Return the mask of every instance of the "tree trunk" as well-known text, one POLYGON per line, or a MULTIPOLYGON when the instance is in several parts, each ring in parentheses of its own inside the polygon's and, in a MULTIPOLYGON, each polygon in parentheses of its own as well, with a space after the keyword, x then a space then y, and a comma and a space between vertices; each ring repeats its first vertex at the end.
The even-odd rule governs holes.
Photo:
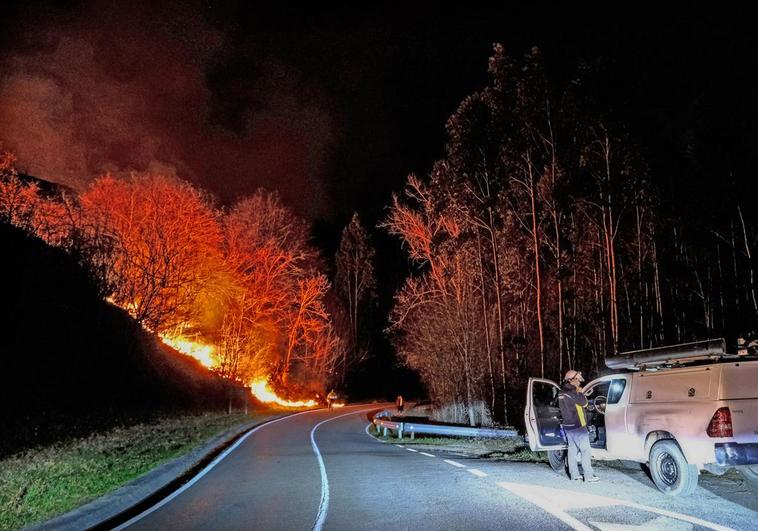
POLYGON ((506 359, 504 345, 503 315, 502 310, 500 269, 499 265, 498 248, 496 238, 492 208, 488 207, 490 240, 493 256, 493 263, 495 275, 495 290, 498 320, 498 340, 501 365, 501 372, 503 391, 503 407, 504 423, 508 425, 507 398, 506 359))
POLYGON ((479 263, 480 282, 482 305, 482 317, 484 329, 486 354, 487 352, 488 370, 490 383, 491 411, 494 415, 495 409, 495 390, 491 343, 488 319, 488 313, 486 295, 486 286, 484 274, 484 269, 480 235, 478 228, 477 230, 477 247, 479 263))
POLYGON ((536 206, 536 194, 532 163, 529 153, 527 156, 527 165, 530 182, 529 193, 530 191, 533 244, 535 271, 536 299, 536 309, 538 325, 540 352, 540 375, 544 379, 545 352, 544 345, 544 337, 541 306, 541 282, 540 259, 536 206))

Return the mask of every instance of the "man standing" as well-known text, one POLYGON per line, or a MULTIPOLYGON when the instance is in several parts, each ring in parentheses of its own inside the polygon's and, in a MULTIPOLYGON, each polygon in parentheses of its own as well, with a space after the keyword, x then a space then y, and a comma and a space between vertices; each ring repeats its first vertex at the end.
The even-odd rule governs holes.
POLYGON ((598 477, 594 475, 591 462, 591 450, 584 409, 588 403, 588 399, 582 392, 581 384, 584 380, 580 372, 569 369, 565 376, 564 383, 559 397, 559 405, 563 420, 563 424, 568 446, 567 452, 568 454, 569 472, 572 480, 580 480, 577 463, 577 453, 581 454, 582 467, 585 482, 591 482, 598 481, 598 477))
POLYGON ((333 409, 333 404, 337 399, 337 395, 333 388, 327 396, 327 401, 328 409, 331 410, 333 409))

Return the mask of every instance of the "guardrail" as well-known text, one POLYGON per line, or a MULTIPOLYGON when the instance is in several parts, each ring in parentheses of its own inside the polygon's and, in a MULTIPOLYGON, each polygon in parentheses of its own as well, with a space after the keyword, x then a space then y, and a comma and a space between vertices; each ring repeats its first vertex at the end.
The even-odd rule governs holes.
POLYGON ((381 414, 374 417, 373 424, 382 430, 385 437, 391 432, 395 432, 398 438, 402 438, 404 434, 410 434, 410 438, 414 439, 416 433, 423 434, 468 437, 490 438, 509 437, 518 437, 517 431, 512 429, 476 428, 477 427, 455 426, 409 422, 398 422, 383 418, 381 414))

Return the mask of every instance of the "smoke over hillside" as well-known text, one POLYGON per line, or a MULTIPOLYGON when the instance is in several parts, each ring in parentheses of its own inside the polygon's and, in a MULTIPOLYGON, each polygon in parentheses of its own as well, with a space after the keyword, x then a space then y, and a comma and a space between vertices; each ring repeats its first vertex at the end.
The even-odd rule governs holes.
POLYGON ((62 9, 37 7, 20 9, 15 26, 3 28, 0 86, 0 142, 17 154, 22 171, 81 189, 99 173, 152 169, 175 173, 213 191, 224 202, 263 186, 280 190, 285 200, 309 218, 325 215, 329 207, 322 180, 337 133, 336 119, 322 90, 294 67, 267 50, 239 52, 228 44, 226 28, 212 26, 197 9, 162 3, 138 6, 122 3, 92 2, 62 9))

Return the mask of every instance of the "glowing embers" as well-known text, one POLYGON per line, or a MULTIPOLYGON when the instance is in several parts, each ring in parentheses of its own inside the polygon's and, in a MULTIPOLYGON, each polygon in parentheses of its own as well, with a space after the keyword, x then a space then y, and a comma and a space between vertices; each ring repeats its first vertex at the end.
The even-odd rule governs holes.
POLYGON ((264 403, 275 404, 285 407, 312 407, 318 404, 315 400, 309 400, 291 401, 280 398, 271 388, 267 377, 261 377, 254 380, 250 383, 251 393, 260 401, 264 403))
POLYGON ((208 368, 213 368, 218 364, 215 358, 216 350, 216 346, 194 341, 182 335, 159 334, 163 343, 186 355, 190 356, 196 359, 203 365, 208 368))

